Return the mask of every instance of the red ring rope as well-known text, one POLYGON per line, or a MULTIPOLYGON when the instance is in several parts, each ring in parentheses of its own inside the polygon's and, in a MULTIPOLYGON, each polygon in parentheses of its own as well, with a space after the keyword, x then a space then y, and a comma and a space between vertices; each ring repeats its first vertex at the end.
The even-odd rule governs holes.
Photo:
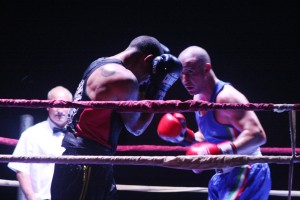
MULTIPOLYGON (((155 152, 153 151, 160 152, 186 152, 189 147, 175 146, 154 145, 153 145, 120 145, 117 147, 117 151, 121 152, 138 151, 142 151, 155 152)), ((292 152, 292 148, 272 147, 261 147, 261 152, 264 154, 291 154, 292 152)), ((299 153, 300 153, 300 148, 296 148, 296 152, 299 153)))
POLYGON ((168 100, 164 101, 160 100, 153 101, 149 100, 137 101, 77 101, 49 100, 36 100, 14 99, 0 99, 0 107, 21 107, 34 108, 57 107, 77 108, 81 108, 114 109, 120 111, 143 112, 159 113, 174 112, 192 112, 202 110, 226 109, 245 110, 268 111, 282 112, 292 110, 300 110, 300 104, 283 104, 261 103, 249 103, 245 104, 233 103, 213 103, 202 101, 186 100, 188 101, 172 100, 168 100))
MULTIPOLYGON (((150 152, 182 152, 180 153, 186 152, 186 151, 188 147, 176 146, 155 145, 154 145, 120 145, 116 148, 118 152, 135 152, 139 151, 150 152)), ((267 147, 263 148, 262 146, 261 150, 263 154, 291 154, 293 149, 289 148, 271 147, 267 147)), ((0 137, 0 144, 12 146, 16 145, 18 141, 17 139, 12 139, 8 138, 0 137)), ((300 154, 300 148, 296 148, 296 152, 300 154)))
POLYGON ((12 139, 8 138, 0 137, 0 144, 12 146, 17 146, 15 145, 19 142, 18 141, 17 139, 12 139))

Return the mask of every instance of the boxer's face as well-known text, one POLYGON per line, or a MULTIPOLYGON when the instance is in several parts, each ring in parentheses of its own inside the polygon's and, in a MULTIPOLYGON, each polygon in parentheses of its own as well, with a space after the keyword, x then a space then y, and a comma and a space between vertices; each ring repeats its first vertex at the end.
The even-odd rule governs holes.
POLYGON ((184 86, 190 95, 195 95, 201 92, 204 83, 203 78, 204 80, 204 73, 202 68, 200 67, 198 62, 191 60, 183 60, 182 62, 181 60, 183 67, 181 77, 181 81, 184 86))

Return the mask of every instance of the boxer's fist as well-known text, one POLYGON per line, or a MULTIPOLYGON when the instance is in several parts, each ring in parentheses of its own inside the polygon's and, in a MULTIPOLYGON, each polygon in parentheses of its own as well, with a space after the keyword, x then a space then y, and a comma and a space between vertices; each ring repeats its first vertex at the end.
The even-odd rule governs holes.
POLYGON ((170 54, 163 54, 160 56, 158 56, 154 58, 153 63, 153 67, 152 74, 150 78, 150 82, 146 92, 146 99, 148 99, 163 100, 166 94, 166 93, 169 89, 175 82, 180 76, 182 69, 182 65, 180 61, 174 56, 170 54))
POLYGON ((179 113, 173 113, 175 114, 166 113, 161 119, 158 125, 157 131, 160 138, 166 141, 183 145, 183 146, 190 145, 195 142, 194 134, 191 130, 187 128, 186 124, 186 120, 184 116, 183 115, 179 113))
POLYGON ((228 141, 229 142, 224 142, 217 144, 210 143, 206 142, 202 142, 196 143, 190 146, 191 147, 187 150, 186 155, 211 155, 230 154, 236 154, 237 150, 235 146, 232 142, 228 141))
MULTIPOLYGON (((217 145, 211 143, 203 142, 198 142, 200 143, 196 143, 190 146, 188 150, 186 151, 186 155, 190 156, 197 155, 217 155, 221 152, 217 146, 217 145)), ((205 170, 201 169, 192 169, 192 170, 195 174, 199 174, 203 172, 205 170)))

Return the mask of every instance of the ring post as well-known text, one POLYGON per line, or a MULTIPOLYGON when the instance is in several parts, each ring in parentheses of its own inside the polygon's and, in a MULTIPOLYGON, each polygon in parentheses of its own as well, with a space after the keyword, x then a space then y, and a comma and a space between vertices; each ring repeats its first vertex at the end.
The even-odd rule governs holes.
MULTIPOLYGON (((21 115, 20 120, 20 134, 28 128, 33 125, 33 121, 34 121, 32 116, 28 114, 23 114, 25 115, 21 115)), ((25 196, 22 190, 19 185, 18 190, 18 200, 26 200, 25 196)))

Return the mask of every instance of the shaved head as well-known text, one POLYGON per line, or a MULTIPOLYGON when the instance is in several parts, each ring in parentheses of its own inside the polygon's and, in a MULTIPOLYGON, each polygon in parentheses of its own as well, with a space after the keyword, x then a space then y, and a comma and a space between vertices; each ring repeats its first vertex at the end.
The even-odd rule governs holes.
POLYGON ((192 46, 188 47, 181 52, 178 58, 182 62, 186 61, 188 58, 188 60, 193 59, 191 60, 196 60, 201 63, 198 64, 202 65, 206 63, 211 63, 210 57, 209 56, 206 50, 200 47, 196 46, 192 46))

